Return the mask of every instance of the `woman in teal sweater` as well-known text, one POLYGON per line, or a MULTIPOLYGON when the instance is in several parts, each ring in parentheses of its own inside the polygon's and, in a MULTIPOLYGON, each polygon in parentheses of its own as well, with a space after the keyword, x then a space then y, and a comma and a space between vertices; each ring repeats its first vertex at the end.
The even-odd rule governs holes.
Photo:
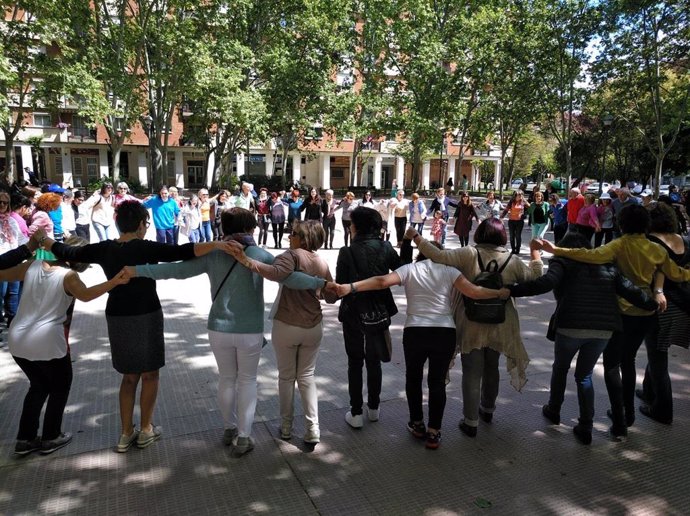
MULTIPOLYGON (((255 445, 250 437, 257 400, 257 372, 263 340, 264 320, 263 277, 241 266, 237 267, 237 261, 227 254, 213 252, 197 260, 174 263, 129 268, 129 275, 160 279, 183 279, 206 273, 210 280, 212 303, 208 319, 209 342, 218 365, 219 375, 218 401, 225 425, 223 440, 226 445, 234 445, 234 455, 240 456, 252 450, 255 445)), ((242 208, 232 208, 221 213, 222 230, 226 240, 234 240, 246 245, 246 256, 263 263, 273 263, 273 255, 256 246, 251 235, 256 225, 256 220, 252 213, 242 208)), ((285 282, 286 286, 293 289, 317 289, 325 286, 325 280, 294 272, 285 282)))
POLYGON ((156 229, 156 240, 161 243, 174 244, 174 227, 176 218, 180 211, 178 203, 169 196, 168 187, 164 185, 159 188, 158 194, 147 199, 143 203, 145 207, 152 209, 154 226, 156 229))

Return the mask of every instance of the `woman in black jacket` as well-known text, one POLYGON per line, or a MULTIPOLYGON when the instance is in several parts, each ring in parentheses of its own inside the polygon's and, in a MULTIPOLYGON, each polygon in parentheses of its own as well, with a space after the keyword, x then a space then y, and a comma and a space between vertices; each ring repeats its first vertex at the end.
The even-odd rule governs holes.
POLYGON ((300 211, 305 211, 304 220, 315 220, 321 222, 324 216, 324 212, 327 207, 325 201, 321 199, 316 188, 311 188, 310 191, 309 198, 304 202, 300 208, 300 211))
MULTIPOLYGON (((381 356, 380 350, 385 349, 390 339, 389 330, 365 331, 360 322, 358 308, 364 304, 359 296, 371 297, 374 304, 385 309, 390 318, 398 311, 389 288, 378 291, 346 296, 341 301, 338 317, 343 326, 343 335, 348 362, 348 387, 351 407, 344 418, 351 427, 360 429, 363 425, 363 381, 362 368, 366 364, 367 374, 367 414, 370 421, 378 421, 382 377, 381 360, 390 358, 381 356)), ((401 265, 400 258, 389 242, 380 240, 382 220, 378 211, 360 206, 351 212, 351 224, 352 242, 350 246, 341 248, 336 265, 336 283, 341 284, 348 284, 374 276, 384 275, 396 269, 401 265)))
MULTIPOLYGON (((622 325, 617 300, 617 294, 634 305, 647 310, 657 310, 658 304, 643 291, 636 287, 611 264, 591 265, 557 257, 550 260, 548 272, 539 279, 507 287, 511 296, 518 297, 537 295, 553 290, 557 301, 556 310, 552 316, 547 337, 555 342, 549 401, 542 409, 542 414, 554 424, 560 424, 560 411, 564 398, 567 374, 574 355, 578 353, 575 374, 580 412, 579 423, 572 430, 582 444, 591 444, 594 409, 594 391, 592 381, 593 369, 614 331, 620 330, 622 325)), ((591 244, 581 234, 570 232, 559 242, 559 247, 576 248, 591 248, 591 244)))

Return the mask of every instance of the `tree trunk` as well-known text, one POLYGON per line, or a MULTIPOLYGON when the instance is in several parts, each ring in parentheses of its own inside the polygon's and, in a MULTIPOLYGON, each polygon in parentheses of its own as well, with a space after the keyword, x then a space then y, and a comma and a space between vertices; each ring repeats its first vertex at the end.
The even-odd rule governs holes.
POLYGON ((12 135, 8 135, 8 131, 4 131, 5 135, 5 172, 7 179, 11 184, 15 179, 15 170, 16 168, 14 150, 14 138, 12 135))
MULTIPOLYGON (((417 145, 413 145, 412 173, 412 177, 413 191, 418 190, 420 185, 419 177, 419 169, 421 158, 419 148, 417 145)), ((422 185, 420 186, 428 187, 428 185, 422 185)))
POLYGON ((117 143, 113 142, 110 146, 112 155, 112 177, 114 181, 119 181, 120 177, 120 162, 121 158, 122 144, 117 143))
POLYGON ((353 149, 350 160, 350 176, 348 185, 350 186, 354 185, 354 182, 357 174, 358 168, 358 158, 361 148, 361 144, 357 139, 353 143, 353 149))

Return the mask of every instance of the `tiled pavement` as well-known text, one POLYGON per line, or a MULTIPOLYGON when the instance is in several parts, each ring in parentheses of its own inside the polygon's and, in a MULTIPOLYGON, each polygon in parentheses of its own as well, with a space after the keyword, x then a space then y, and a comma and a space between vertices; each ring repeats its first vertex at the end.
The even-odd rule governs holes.
MULTIPOLYGON (((457 428, 462 408, 459 365, 451 373, 441 449, 430 451, 408 434, 401 338, 405 304, 400 288, 395 293, 402 312, 394 319, 394 361, 385 365, 381 419, 357 431, 348 427, 343 418, 348 405, 346 363, 336 306, 324 305, 326 329, 317 367, 322 441, 312 452, 302 442, 303 423, 298 417, 292 441, 278 440, 277 374, 271 345, 264 350, 259 370, 259 400, 254 428, 256 450, 241 458, 233 458, 221 442, 222 422, 216 404, 217 375, 204 324, 210 300, 207 278, 158 282, 166 317, 167 364, 163 371, 156 420, 164 429, 163 439, 147 449, 118 454, 113 451, 119 432, 117 397, 119 375, 111 368, 103 309, 106 299, 77 305, 72 332, 74 382, 63 428, 76 434, 72 444, 47 457, 35 454, 19 460, 12 453, 21 404, 28 384, 5 348, 0 353, 0 514, 16 515, 33 514, 325 514, 422 514, 435 516, 457 514, 607 514, 674 515, 690 514, 690 492, 685 490, 686 474, 690 473, 690 357, 687 351, 673 347, 670 360, 675 400, 675 423, 668 428, 639 416, 626 444, 607 441, 606 394, 600 365, 595 369, 596 407, 594 440, 590 448, 578 444, 571 433, 578 413, 575 386, 570 374, 563 412, 563 425, 548 426, 539 411, 546 399, 553 349, 543 337, 553 304, 551 294, 519 301, 523 336, 530 356, 529 381, 521 394, 514 391, 503 376, 498 408, 493 425, 481 424, 477 439, 466 438, 457 428)), ((87 285, 99 281, 103 273, 95 266, 84 275, 87 285)), ((266 288, 267 311, 277 289, 267 281, 266 288)), ((322 251, 334 270, 337 251, 322 251)), ((637 363, 641 375, 646 358, 643 350, 637 363)))

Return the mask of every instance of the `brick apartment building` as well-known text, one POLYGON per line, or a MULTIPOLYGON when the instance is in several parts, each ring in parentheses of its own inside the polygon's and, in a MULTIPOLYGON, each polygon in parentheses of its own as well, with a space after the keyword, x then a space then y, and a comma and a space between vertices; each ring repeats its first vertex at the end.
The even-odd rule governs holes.
MULTIPOLYGON (((40 111, 25 113, 22 126, 14 145, 16 170, 19 177, 24 167, 40 171, 54 183, 82 187, 99 177, 111 175, 112 158, 109 150, 107 133, 103 125, 91 130, 89 121, 78 115, 78 106, 64 97, 57 112, 40 111), (33 136, 42 138, 39 149, 30 145, 33 136)), ((346 140, 339 143, 316 126, 299 150, 290 154, 286 168, 289 182, 298 181, 321 188, 346 189, 349 185, 349 171, 354 142, 346 140)), ((206 168, 213 169, 213 161, 206 162, 203 149, 197 148, 185 138, 185 122, 191 114, 185 104, 175 110, 169 140, 168 165, 164 180, 167 184, 192 189, 205 186, 206 168)), ((438 155, 424 162, 420 176, 423 189, 445 184, 450 176, 459 187, 462 175, 466 175, 472 187, 478 189, 480 177, 471 161, 478 160, 494 162, 494 185, 499 181, 500 151, 495 146, 483 151, 468 149, 461 167, 458 162, 460 146, 450 135, 438 155)), ((359 156, 361 173, 352 186, 389 189, 394 181, 411 189, 412 166, 395 153, 398 142, 391 136, 370 142, 359 156)), ((132 128, 121 154, 120 165, 120 179, 136 178, 142 185, 146 185, 150 163, 147 134, 143 127, 138 124, 132 128)), ((232 172, 240 176, 246 174, 271 176, 283 170, 274 142, 270 141, 261 146, 250 148, 248 154, 238 153, 232 161, 232 172)), ((5 167, 4 135, 0 131, 0 171, 5 167)), ((11 110, 13 98, 10 94, 8 101, 11 110)), ((342 80, 339 73, 335 81, 342 80)))

